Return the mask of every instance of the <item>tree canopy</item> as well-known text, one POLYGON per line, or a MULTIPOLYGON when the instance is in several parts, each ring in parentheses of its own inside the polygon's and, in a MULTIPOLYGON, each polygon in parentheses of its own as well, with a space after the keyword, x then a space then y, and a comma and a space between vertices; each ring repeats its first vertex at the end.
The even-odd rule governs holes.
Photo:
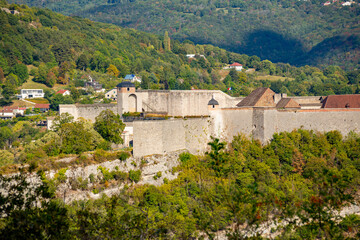
POLYGON ((121 136, 123 131, 125 127, 125 124, 123 123, 119 114, 115 114, 110 110, 103 110, 96 118, 96 120, 94 126, 95 130, 106 140, 113 143, 120 144, 118 143, 123 143, 123 140, 121 136))

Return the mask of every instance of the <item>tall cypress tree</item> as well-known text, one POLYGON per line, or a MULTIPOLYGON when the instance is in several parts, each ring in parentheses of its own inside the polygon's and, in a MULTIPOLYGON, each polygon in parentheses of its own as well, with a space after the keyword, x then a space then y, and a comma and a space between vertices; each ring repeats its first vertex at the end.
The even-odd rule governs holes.
POLYGON ((164 49, 167 51, 171 51, 170 40, 170 36, 169 38, 168 33, 169 32, 165 31, 164 38, 164 49))

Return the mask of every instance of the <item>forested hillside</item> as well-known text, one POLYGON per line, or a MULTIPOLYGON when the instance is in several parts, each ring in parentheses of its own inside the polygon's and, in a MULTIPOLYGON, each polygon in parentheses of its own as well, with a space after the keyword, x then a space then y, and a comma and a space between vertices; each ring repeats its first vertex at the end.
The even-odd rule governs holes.
POLYGON ((87 75, 91 75, 102 84, 104 88, 111 89, 127 74, 135 73, 141 76, 143 80, 140 87, 144 89, 219 89, 232 95, 236 96, 249 94, 251 90, 261 86, 270 87, 277 92, 283 92, 292 95, 321 95, 355 93, 359 93, 360 70, 355 70, 347 73, 337 66, 330 66, 324 69, 306 66, 297 68, 288 64, 275 64, 267 60, 262 61, 256 56, 251 56, 233 53, 211 45, 196 45, 187 40, 181 43, 166 36, 159 36, 113 25, 95 22, 77 17, 67 17, 45 9, 30 8, 25 5, 9 5, 3 0, 0 6, 19 12, 17 15, 0 10, 0 78, 2 86, 1 93, 4 98, 0 100, 6 104, 28 78, 33 76, 33 81, 52 87, 56 84, 70 87, 82 87, 87 75), (223 70, 223 67, 234 62, 238 62, 243 65, 244 70, 251 68, 256 72, 245 73, 232 70, 223 70), (195 58, 187 58, 186 53, 196 53, 195 58))
POLYGON ((349 6, 342 6, 339 1, 326 6, 322 5, 325 1, 315 0, 309 1, 287 0, 258 0, 254 1, 246 0, 199 0, 193 1, 173 0, 169 1, 159 0, 108 0, 86 1, 69 0, 65 1, 39 0, 10 0, 14 2, 44 7, 70 15, 82 16, 93 20, 111 23, 144 31, 162 34, 167 30, 172 38, 182 40, 188 39, 200 44, 209 43, 235 52, 258 56, 262 59, 268 59, 274 62, 283 62, 295 65, 338 65, 347 69, 353 69, 359 67, 360 51, 360 40, 359 36, 360 8, 357 2, 349 6))
MULTIPOLYGON (((168 239, 215 239, 215 233, 221 231, 230 239, 352 239, 360 239, 360 216, 355 214, 341 215, 339 211, 352 204, 358 204, 358 194, 360 175, 360 136, 352 133, 345 137, 338 132, 334 131, 323 134, 300 129, 287 133, 275 134, 272 141, 264 146, 258 142, 239 135, 228 145, 215 139, 210 143, 211 149, 205 156, 196 156, 186 153, 180 154, 180 165, 170 171, 179 176, 171 181, 163 177, 163 185, 159 186, 136 184, 141 176, 141 171, 136 180, 130 173, 100 168, 97 176, 79 179, 79 184, 71 184, 71 189, 93 187, 96 191, 95 182, 102 182, 105 187, 110 185, 123 187, 122 193, 111 197, 103 196, 96 200, 77 201, 65 206, 61 199, 54 199, 54 191, 57 185, 67 180, 65 173, 67 168, 60 169, 52 180, 47 179, 41 170, 38 174, 43 178, 43 185, 28 193, 29 186, 21 177, 17 177, 19 184, 12 188, 13 192, 20 193, 16 196, 0 193, 0 201, 7 204, 0 205, 0 211, 3 216, 0 220, 0 238, 5 239, 168 239), (270 233, 278 233, 276 238, 263 238, 259 236, 265 229, 270 233), (41 198, 43 207, 36 204, 41 198), (27 198, 20 197, 27 192, 27 198), (267 227, 261 227, 265 222, 267 227)), ((78 157, 76 162, 86 165, 87 154, 83 154, 78 157)), ((0 182, 3 186, 10 185, 11 178, 0 177, 0 182)), ((106 158, 103 152, 99 152, 98 159, 106 158)), ((47 150, 47 145, 36 145, 41 149, 47 150)), ((45 166, 38 159, 40 169, 45 166)), ((62 127, 70 127, 69 122, 62 127)), ((37 165, 31 165, 33 170, 37 165)))

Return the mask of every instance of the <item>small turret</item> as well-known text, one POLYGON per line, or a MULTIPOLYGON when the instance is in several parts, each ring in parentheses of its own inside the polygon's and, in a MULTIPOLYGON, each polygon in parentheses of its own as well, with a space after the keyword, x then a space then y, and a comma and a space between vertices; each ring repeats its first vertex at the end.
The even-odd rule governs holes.
POLYGON ((208 109, 211 110, 218 109, 219 105, 218 101, 214 99, 214 97, 212 97, 212 98, 208 103, 208 109))
POLYGON ((135 93, 135 85, 132 83, 128 81, 125 81, 120 83, 116 86, 118 90, 118 92, 123 93, 135 93))

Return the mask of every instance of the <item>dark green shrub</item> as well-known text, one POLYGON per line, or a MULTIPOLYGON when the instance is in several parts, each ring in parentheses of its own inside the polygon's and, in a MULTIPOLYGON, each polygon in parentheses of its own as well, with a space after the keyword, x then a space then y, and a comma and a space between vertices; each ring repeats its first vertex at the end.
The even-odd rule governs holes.
POLYGON ((131 156, 130 155, 128 152, 121 152, 119 153, 118 154, 118 158, 120 161, 124 161, 131 156))
POLYGON ((129 173, 129 179, 134 182, 136 183, 140 181, 141 177, 141 170, 130 170, 129 173))

